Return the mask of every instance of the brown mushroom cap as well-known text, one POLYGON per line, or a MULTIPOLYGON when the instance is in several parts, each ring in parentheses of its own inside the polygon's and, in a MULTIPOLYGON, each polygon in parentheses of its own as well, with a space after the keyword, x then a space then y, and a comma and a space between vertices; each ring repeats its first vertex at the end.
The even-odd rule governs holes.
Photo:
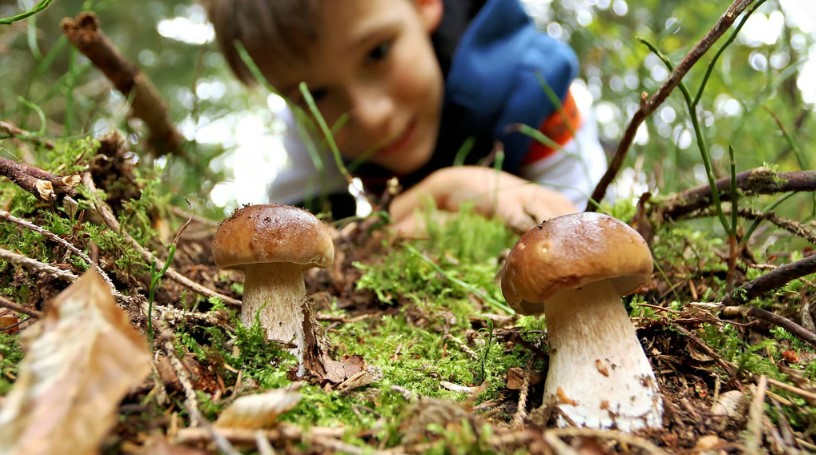
POLYGON ((530 314, 544 311, 541 303, 560 289, 574 289, 598 280, 609 279, 620 295, 631 293, 644 283, 653 270, 652 256, 646 243, 639 233, 624 223, 610 216, 592 212, 583 212, 556 217, 542 223, 523 234, 507 258, 502 274, 501 285, 503 294, 510 305, 522 314, 530 314))
POLYGON ((287 205, 267 204, 247 206, 237 209, 232 216, 224 221, 216 232, 212 247, 214 261, 219 268, 241 268, 245 265, 278 262, 301 264, 306 268, 313 266, 326 267, 333 263, 334 257, 334 248, 330 233, 324 224, 308 211, 287 205))

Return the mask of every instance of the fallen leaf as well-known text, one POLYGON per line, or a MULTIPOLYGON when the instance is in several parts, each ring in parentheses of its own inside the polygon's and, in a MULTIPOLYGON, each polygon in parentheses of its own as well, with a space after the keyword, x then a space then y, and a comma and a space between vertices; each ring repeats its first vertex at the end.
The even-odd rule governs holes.
POLYGON ((346 393, 352 390, 363 387, 382 380, 384 376, 381 369, 375 366, 367 366, 359 372, 349 377, 344 381, 338 385, 335 389, 341 393, 346 393))
POLYGON ((364 371, 366 367, 364 359, 358 355, 346 356, 340 361, 332 359, 328 353, 330 346, 328 339, 315 320, 309 305, 304 305, 304 331, 306 344, 303 363, 306 370, 311 375, 323 381, 335 384, 342 383, 364 371))
POLYGON ((150 355, 143 335, 131 326, 125 313, 116 306, 108 286, 92 268, 52 301, 39 321, 21 334, 21 341, 27 354, 20 364, 18 378, 0 410, 0 446, 3 454, 97 454, 102 441, 115 422, 119 403, 128 390, 140 383, 150 370, 150 355))
POLYGON ((298 391, 283 389, 275 389, 264 393, 244 396, 237 399, 220 414, 215 424, 216 427, 225 428, 239 428, 258 429, 269 428, 276 422, 278 417, 295 406, 301 400, 301 395, 298 391))
POLYGON ((153 436, 138 453, 138 455, 206 455, 209 453, 202 450, 194 449, 179 445, 174 445, 161 436, 153 436))
POLYGON ((477 386, 466 386, 445 381, 440 381, 440 386, 445 389, 451 391, 455 392, 468 393, 473 393, 479 390, 481 388, 477 386))
POLYGON ((786 362, 791 363, 799 363, 799 357, 797 352, 792 350, 784 350, 786 351, 782 351, 781 356, 786 362))
POLYGON ((516 367, 511 367, 507 372, 506 387, 511 390, 521 390, 523 387, 525 374, 529 375, 528 381, 529 381, 528 385, 533 386, 542 382, 542 375, 538 372, 525 372, 522 368, 516 367))
POLYGON ((6 316, 0 316, 0 330, 6 333, 11 334, 18 333, 19 329, 20 320, 16 316, 12 315, 6 316))
POLYGON ((720 394, 717 400, 712 405, 710 410, 712 415, 734 418, 741 414, 744 410, 744 406, 746 402, 746 398, 741 390, 732 390, 720 394))

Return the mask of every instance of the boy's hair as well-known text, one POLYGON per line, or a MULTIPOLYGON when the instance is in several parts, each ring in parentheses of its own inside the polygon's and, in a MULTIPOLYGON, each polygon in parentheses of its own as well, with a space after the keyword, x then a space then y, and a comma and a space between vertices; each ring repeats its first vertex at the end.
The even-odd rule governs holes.
POLYGON ((251 86, 258 82, 242 59, 235 43, 241 43, 248 53, 254 63, 264 74, 281 64, 286 65, 305 58, 310 45, 316 42, 319 32, 323 0, 204 0, 209 18, 213 25, 219 47, 230 67, 240 81, 251 86))

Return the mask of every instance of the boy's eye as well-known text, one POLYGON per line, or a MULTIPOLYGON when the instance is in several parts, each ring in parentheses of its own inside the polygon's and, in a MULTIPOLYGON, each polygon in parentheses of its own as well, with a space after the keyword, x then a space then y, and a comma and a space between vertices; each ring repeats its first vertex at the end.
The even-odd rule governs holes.
POLYGON ((374 62, 382 61, 389 55, 392 45, 392 41, 383 41, 370 50, 367 55, 367 60, 374 62))
POLYGON ((327 95, 328 94, 328 90, 324 88, 317 88, 309 90, 312 97, 316 103, 319 102, 324 99, 327 95))
MULTIPOLYGON (((324 88, 314 88, 309 90, 309 94, 315 103, 320 103, 328 94, 328 90, 324 88)), ((297 94, 300 96, 295 97, 297 104, 305 107, 307 104, 306 100, 301 94, 297 94)))

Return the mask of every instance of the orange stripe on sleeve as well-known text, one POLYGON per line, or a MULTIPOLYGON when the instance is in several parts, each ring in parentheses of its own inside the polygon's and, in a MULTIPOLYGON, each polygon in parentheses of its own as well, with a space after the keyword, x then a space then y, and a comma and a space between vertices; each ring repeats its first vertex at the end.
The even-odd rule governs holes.
MULTIPOLYGON (((562 102, 562 107, 546 118, 538 128, 540 132, 560 147, 564 145, 572 139, 575 133, 580 126, 582 120, 576 104, 570 92, 568 92, 565 98, 562 102)), ((527 165, 545 158, 552 155, 557 151, 558 147, 551 146, 534 139, 527 153, 522 161, 522 165, 527 165)))

